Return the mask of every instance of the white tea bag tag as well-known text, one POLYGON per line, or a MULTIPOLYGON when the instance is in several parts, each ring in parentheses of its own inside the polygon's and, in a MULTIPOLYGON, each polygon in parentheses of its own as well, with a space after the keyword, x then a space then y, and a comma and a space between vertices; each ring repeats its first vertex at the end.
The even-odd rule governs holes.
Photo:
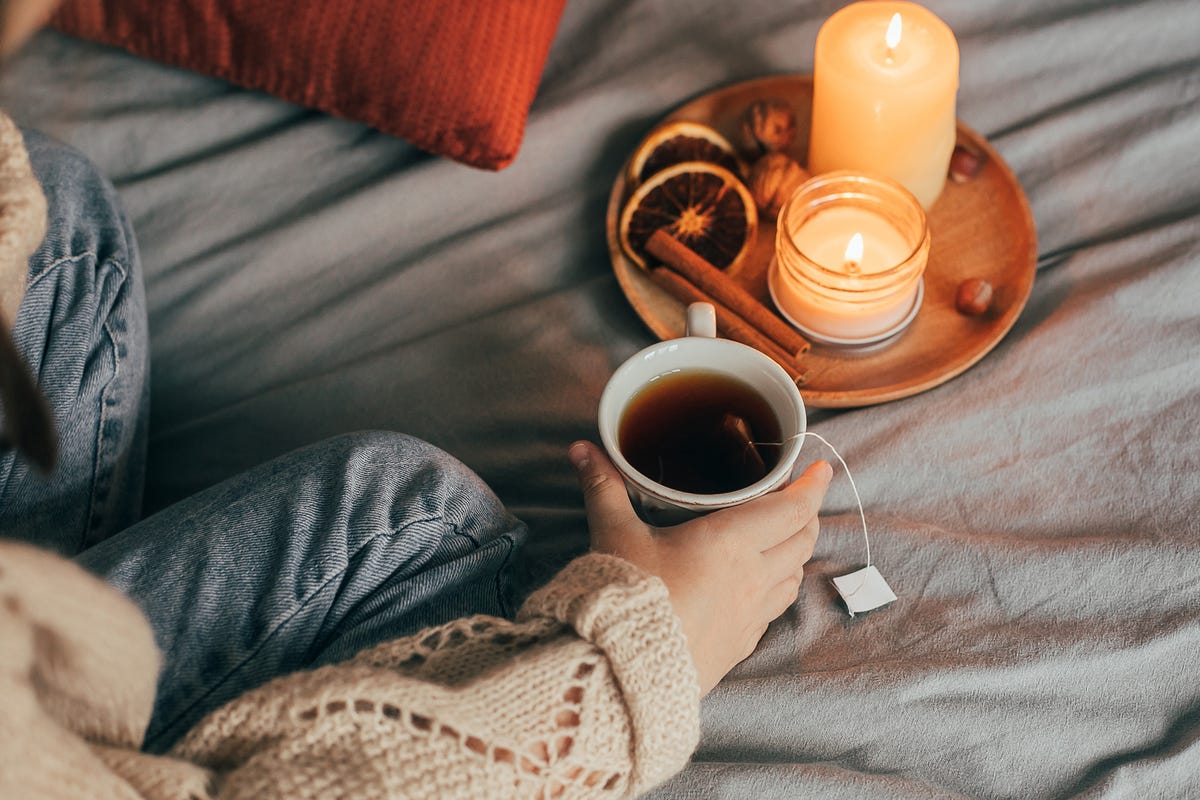
POLYGON ((843 576, 831 579, 835 588, 845 602, 851 618, 857 613, 869 611, 895 601, 897 597, 875 566, 871 565, 843 576))

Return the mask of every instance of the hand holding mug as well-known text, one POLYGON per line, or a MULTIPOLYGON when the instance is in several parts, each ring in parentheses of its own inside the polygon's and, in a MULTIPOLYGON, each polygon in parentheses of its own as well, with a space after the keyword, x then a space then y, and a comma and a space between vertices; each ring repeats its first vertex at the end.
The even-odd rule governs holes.
POLYGON ((687 336, 650 346, 627 360, 611 377, 600 399, 599 430, 606 453, 583 441, 572 446, 569 454, 583 485, 593 550, 616 554, 664 580, 683 626, 705 694, 731 669, 752 653, 770 623, 794 603, 819 531, 817 514, 833 471, 825 461, 814 464, 792 483, 807 421, 803 401, 793 381, 775 361, 751 347, 716 337, 715 314, 711 304, 695 303, 687 308, 687 336), (749 455, 760 456, 758 472, 744 472, 741 461, 749 455), (730 441, 728 422, 738 431, 730 441), (754 449, 768 442, 766 453, 754 449))
POLYGON ((593 551, 617 555, 665 581, 674 608, 681 620, 704 694, 713 688, 734 666, 752 653, 770 623, 795 602, 803 577, 803 566, 811 557, 819 531, 818 512, 832 474, 831 466, 823 461, 812 464, 799 479, 784 488, 669 528, 654 528, 636 515, 622 477, 603 451, 586 442, 576 442, 568 451, 584 492, 593 551))

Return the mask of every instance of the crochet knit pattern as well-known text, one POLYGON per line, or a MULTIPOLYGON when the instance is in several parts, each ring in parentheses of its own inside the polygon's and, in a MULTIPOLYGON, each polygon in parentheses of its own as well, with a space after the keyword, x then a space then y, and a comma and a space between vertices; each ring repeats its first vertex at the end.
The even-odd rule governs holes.
POLYGON ((0 675, 5 713, 0 718, 0 796, 127 798, 616 798, 637 795, 681 769, 698 741, 699 686, 682 630, 661 581, 612 556, 593 554, 578 558, 525 603, 516 622, 480 616, 460 620, 366 650, 347 663, 282 677, 246 694, 207 716, 164 758, 137 751, 151 708, 157 660, 144 619, 127 599, 70 563, 23 545, 0 543, 0 675))

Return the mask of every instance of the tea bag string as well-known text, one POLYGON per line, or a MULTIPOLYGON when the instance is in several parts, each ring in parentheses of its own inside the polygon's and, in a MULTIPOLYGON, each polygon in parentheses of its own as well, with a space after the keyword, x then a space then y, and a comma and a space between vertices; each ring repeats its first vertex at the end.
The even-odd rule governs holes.
POLYGON ((852 474, 845 461, 835 447, 821 435, 811 431, 805 431, 786 438, 783 442, 750 442, 755 446, 763 445, 770 446, 782 446, 793 440, 809 436, 816 438, 831 450, 843 468, 852 488, 858 508, 866 552, 866 566, 870 567, 872 563, 869 537, 863 504, 852 474))

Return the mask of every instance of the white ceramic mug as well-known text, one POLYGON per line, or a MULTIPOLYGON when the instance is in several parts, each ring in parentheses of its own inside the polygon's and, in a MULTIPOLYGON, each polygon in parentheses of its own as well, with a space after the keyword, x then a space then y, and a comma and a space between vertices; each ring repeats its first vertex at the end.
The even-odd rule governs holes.
POLYGON ((795 384, 773 359, 746 345, 716 337, 715 312, 711 303, 692 303, 687 310, 687 332, 685 337, 665 341, 647 348, 631 357, 614 372, 600 398, 598 423, 601 440, 611 460, 623 476, 631 498, 645 519, 657 525, 675 524, 711 511, 741 504, 781 487, 792 479, 804 437, 796 436, 806 430, 806 413, 802 398, 795 384), (691 371, 708 371, 726 375, 745 383, 766 400, 779 421, 784 443, 778 462, 762 479, 739 490, 717 494, 699 494, 680 491, 654 481, 634 468, 620 451, 618 433, 621 420, 630 401, 652 381, 664 375, 691 371))

